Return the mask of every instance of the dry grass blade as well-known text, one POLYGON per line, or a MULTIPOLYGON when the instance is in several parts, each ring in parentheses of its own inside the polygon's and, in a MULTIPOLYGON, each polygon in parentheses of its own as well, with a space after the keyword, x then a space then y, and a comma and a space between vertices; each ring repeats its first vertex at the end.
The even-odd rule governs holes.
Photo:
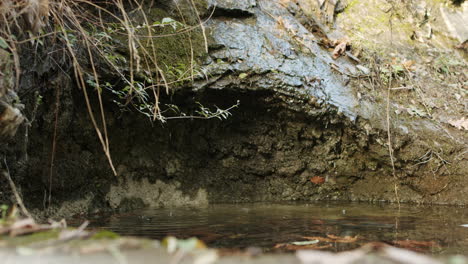
POLYGON ((8 181, 18 203, 24 215, 25 215, 31 219, 33 219, 32 215, 29 212, 26 208, 20 195, 18 192, 16 187, 10 175, 10 174, 6 160, 7 159, 4 159, 4 163, 6 168, 6 172, 4 169, 2 172, 5 177, 8 181))
POLYGON ((329 234, 328 233, 327 237, 302 237, 309 240, 318 240, 324 242, 329 242, 348 243, 353 243, 357 241, 359 237, 357 236, 351 237, 353 236, 347 236, 341 237, 329 234))
MULTIPOLYGON (((97 134, 114 175, 117 175, 115 168, 113 164, 110 152, 108 136, 107 135, 107 129, 101 95, 99 89, 97 92, 101 116, 101 120, 103 124, 103 134, 101 131, 94 115, 87 91, 87 87, 84 78, 84 74, 82 69, 67 33, 64 18, 56 12, 52 12, 56 22, 60 25, 67 49, 72 59, 74 71, 78 86, 80 87, 83 93, 90 118, 97 134)), ((99 82, 98 75, 96 71, 92 53, 91 54, 90 41, 86 32, 82 27, 74 12, 73 13, 71 8, 64 8, 69 11, 62 14, 76 26, 84 40, 96 81, 99 82)))
POLYGON ((395 162, 394 153, 392 145, 391 129, 390 114, 390 99, 392 82, 392 78, 390 75, 390 79, 388 84, 387 93, 386 115, 387 131, 387 142, 390 159, 391 163, 393 179, 394 179, 394 188, 395 198, 397 202, 398 206, 399 209, 400 207, 400 200, 398 190, 398 184, 399 184, 397 175, 396 174, 395 162))

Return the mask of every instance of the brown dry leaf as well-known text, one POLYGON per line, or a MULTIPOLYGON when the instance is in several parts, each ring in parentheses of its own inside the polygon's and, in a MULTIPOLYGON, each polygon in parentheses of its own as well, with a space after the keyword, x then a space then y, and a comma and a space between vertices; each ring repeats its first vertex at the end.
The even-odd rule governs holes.
POLYGON ((322 37, 324 38, 320 38, 320 40, 318 42, 319 45, 327 49, 335 47, 335 44, 326 37, 322 37))
POLYGON ((393 241, 393 244, 400 247, 412 249, 415 248, 419 248, 440 247, 440 246, 437 242, 433 241, 428 241, 408 240, 396 240, 398 241, 393 241))
POLYGON ((406 70, 410 71, 414 71, 415 69, 414 64, 415 66, 415 61, 411 60, 405 60, 402 64, 402 65, 406 70))
POLYGON ((279 17, 276 19, 278 26, 278 28, 285 28, 285 23, 283 17, 279 16, 281 17, 279 17))
POLYGON ((302 238, 310 240, 318 240, 324 242, 334 242, 334 240, 329 238, 321 237, 314 237, 316 236, 312 237, 305 236, 302 238))
POLYGON ((333 59, 336 59, 346 52, 346 49, 349 44, 349 39, 346 37, 344 37, 336 42, 335 48, 332 54, 333 59))
POLYGON ((455 48, 459 49, 468 50, 468 40, 465 40, 465 41, 456 46, 455 48))
POLYGON ((38 33, 42 27, 44 27, 46 23, 46 19, 48 18, 49 14, 49 0, 29 0, 24 8, 23 12, 23 18, 26 24, 28 29, 34 33, 38 33))
POLYGON ((333 235, 327 235, 327 237, 306 237, 308 236, 302 237, 309 240, 318 240, 324 242, 329 242, 348 243, 353 243, 357 241, 358 240, 358 236, 353 236, 355 237, 349 236, 341 237, 333 235))
POLYGON ((277 244, 273 247, 276 249, 296 250, 311 249, 325 249, 330 248, 333 246, 329 244, 325 245, 312 244, 308 245, 296 245, 284 243, 279 243, 281 244, 277 244))
POLYGON ((319 185, 324 183, 325 182, 325 178, 320 176, 315 176, 311 178, 310 181, 315 184, 319 185))
POLYGON ((458 120, 454 120, 454 119, 448 121, 449 124, 457 128, 457 129, 464 130, 468 130, 468 118, 462 117, 462 118, 458 120))

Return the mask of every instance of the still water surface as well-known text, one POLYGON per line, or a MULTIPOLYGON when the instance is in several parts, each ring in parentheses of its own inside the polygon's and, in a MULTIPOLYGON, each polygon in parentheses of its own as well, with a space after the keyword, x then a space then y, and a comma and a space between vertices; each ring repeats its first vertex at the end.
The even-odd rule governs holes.
POLYGON ((211 205, 204 208, 184 208, 146 209, 108 216, 97 216, 90 221, 92 227, 114 231, 118 234, 158 239, 171 235, 180 238, 198 237, 211 247, 226 248, 243 248, 253 246, 260 247, 266 250, 271 249, 278 243, 290 243, 296 241, 305 241, 304 236, 314 236, 325 237, 329 235, 342 236, 359 236, 355 243, 329 243, 331 251, 340 251, 355 248, 368 242, 379 241, 435 255, 444 254, 461 254, 468 255, 468 227, 461 226, 468 223, 468 209, 456 207, 402 205, 400 209, 395 205, 384 204, 376 205, 357 203, 325 203, 289 204, 225 204, 211 205))

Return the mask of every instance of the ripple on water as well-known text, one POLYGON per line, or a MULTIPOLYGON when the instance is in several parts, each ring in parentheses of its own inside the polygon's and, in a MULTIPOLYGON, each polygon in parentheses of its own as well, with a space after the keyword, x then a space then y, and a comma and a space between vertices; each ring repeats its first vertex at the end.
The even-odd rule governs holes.
POLYGON ((171 235, 179 238, 198 237, 212 247, 238 248, 254 246, 270 249, 276 244, 304 240, 304 236, 312 236, 327 237, 327 235, 346 236, 360 236, 356 243, 331 243, 331 250, 340 251, 358 247, 366 242, 379 241, 406 247, 415 246, 411 241, 425 241, 430 246, 419 246, 412 249, 435 254, 468 254, 468 228, 462 226, 468 223, 468 210, 456 207, 403 205, 399 210, 395 205, 383 204, 376 205, 357 203, 309 203, 267 204, 258 203, 254 204, 227 204, 211 205, 205 208, 162 208, 138 210, 128 213, 95 218, 91 226, 107 229, 120 234, 158 239, 171 235))

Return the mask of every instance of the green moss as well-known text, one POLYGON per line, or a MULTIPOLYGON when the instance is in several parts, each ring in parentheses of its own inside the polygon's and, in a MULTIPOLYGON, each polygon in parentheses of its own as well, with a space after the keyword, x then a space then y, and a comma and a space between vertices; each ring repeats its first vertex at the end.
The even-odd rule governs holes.
POLYGON ((359 2, 359 0, 353 0, 349 2, 345 10, 345 13, 349 13, 351 9, 352 11, 353 9, 359 2))
POLYGON ((49 231, 39 232, 28 235, 23 236, 13 237, 12 238, 8 237, 3 238, 4 242, 5 240, 9 246, 26 246, 31 244, 36 243, 44 242, 50 240, 57 239, 60 231, 56 230, 51 230, 49 231))
MULTIPOLYGON (((196 14, 188 15, 183 15, 182 12, 177 15, 159 8, 152 8, 146 13, 146 18, 141 14, 131 18, 135 26, 136 24, 135 36, 137 40, 141 66, 144 71, 142 78, 147 79, 155 75, 158 71, 156 65, 161 69, 164 74, 166 79, 174 86, 181 85, 186 81, 191 79, 191 75, 197 72, 196 68, 199 63, 200 59, 206 55, 205 44, 205 39, 201 28, 196 25, 191 25, 196 14)), ((113 51, 109 52, 108 57, 113 58, 120 58, 119 52, 124 52, 125 56, 129 57, 130 53, 128 49, 128 37, 122 30, 111 34, 113 39, 121 47, 112 47, 113 51)))
POLYGON ((102 239, 117 239, 121 237, 117 234, 111 231, 103 230, 98 232, 91 237, 91 239, 97 240, 102 239))
POLYGON ((205 53, 204 47, 205 47, 203 36, 199 29, 192 32, 181 33, 170 27, 165 27, 157 32, 157 35, 162 36, 151 40, 145 40, 142 47, 148 51, 154 51, 157 61, 160 65, 164 65, 169 68, 187 64, 187 68, 194 62, 201 58, 205 53), (192 61, 192 51, 193 53, 193 62, 192 61))
POLYGON ((0 79, 0 97, 1 97, 5 94, 7 90, 9 90, 13 89, 14 85, 14 77, 13 64, 12 55, 8 52, 5 50, 0 48, 0 74, 1 72, 0 79))

